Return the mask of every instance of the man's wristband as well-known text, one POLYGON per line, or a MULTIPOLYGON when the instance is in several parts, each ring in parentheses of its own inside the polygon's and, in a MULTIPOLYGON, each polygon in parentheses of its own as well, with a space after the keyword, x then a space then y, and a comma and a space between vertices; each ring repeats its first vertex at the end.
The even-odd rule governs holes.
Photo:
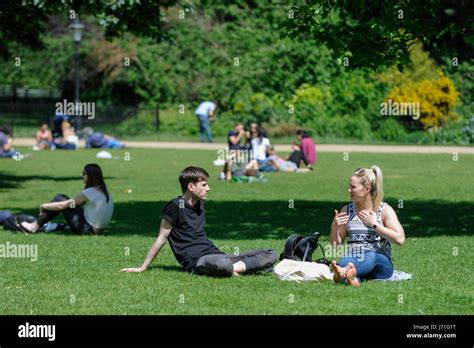
POLYGON ((372 227, 375 231, 378 225, 376 224, 375 223, 372 227))

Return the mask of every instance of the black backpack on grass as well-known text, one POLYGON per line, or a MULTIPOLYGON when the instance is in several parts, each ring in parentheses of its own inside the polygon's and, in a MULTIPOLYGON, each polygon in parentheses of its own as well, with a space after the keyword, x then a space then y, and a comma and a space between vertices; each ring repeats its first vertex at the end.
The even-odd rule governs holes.
POLYGON ((298 261, 313 262, 312 258, 313 252, 317 249, 318 245, 321 249, 323 257, 315 260, 315 262, 324 264, 328 265, 331 263, 325 258, 325 254, 322 246, 319 242, 320 232, 315 232, 310 236, 306 237, 302 235, 293 235, 289 237, 285 243, 284 250, 280 256, 280 260, 287 259, 298 261))

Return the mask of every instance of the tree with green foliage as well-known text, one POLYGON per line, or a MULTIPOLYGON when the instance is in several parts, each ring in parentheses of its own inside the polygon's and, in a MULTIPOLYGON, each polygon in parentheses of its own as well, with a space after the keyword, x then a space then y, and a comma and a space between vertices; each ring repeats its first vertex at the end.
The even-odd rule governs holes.
POLYGON ((144 36, 159 39, 163 32, 163 9, 175 4, 177 0, 127 0, 113 1, 91 0, 87 1, 73 0, 62 0, 58 1, 52 0, 2 0, 0 7, 0 56, 6 58, 12 54, 9 44, 16 43, 34 49, 38 49, 44 47, 41 35, 44 31, 51 16, 60 15, 73 19, 77 16, 91 15, 98 19, 100 24, 104 29, 106 37, 115 37, 127 32, 140 36, 144 36))
POLYGON ((308 0, 305 5, 293 7, 288 13, 288 19, 285 26, 286 33, 291 37, 309 37, 333 50, 344 65, 350 68, 366 67, 376 70, 398 63, 400 69, 409 64, 409 48, 418 38, 426 46, 434 45, 440 42, 459 51, 471 58, 474 45, 474 25, 472 21, 474 17, 472 2, 468 0, 425 0, 421 1, 399 0, 381 0, 377 1, 365 0, 308 0), (456 43, 463 47, 459 50, 456 43))

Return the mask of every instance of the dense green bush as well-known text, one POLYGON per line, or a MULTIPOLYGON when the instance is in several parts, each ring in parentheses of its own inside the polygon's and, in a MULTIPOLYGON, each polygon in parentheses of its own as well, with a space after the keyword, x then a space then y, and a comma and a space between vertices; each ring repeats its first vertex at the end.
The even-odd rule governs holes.
MULTIPOLYGON (((332 101, 332 97, 329 90, 326 86, 321 87, 312 85, 305 83, 298 87, 295 91, 293 96, 287 103, 289 107, 294 108, 294 111, 290 114, 290 118, 295 122, 306 128, 309 128, 319 134, 321 134, 320 129, 321 123, 329 124, 328 115, 329 117, 327 110, 332 101)), ((326 132, 330 130, 325 127, 326 132)))
POLYGON ((264 123, 262 124, 263 128, 267 130, 268 134, 271 138, 276 137, 286 137, 293 136, 295 135, 297 130, 300 128, 296 123, 292 122, 270 122, 268 123, 264 123))
POLYGON ((387 118, 380 123, 380 128, 376 133, 381 139, 389 141, 397 141, 403 138, 406 134, 404 127, 396 120, 392 118, 387 118))
POLYGON ((379 107, 380 103, 383 99, 384 87, 381 83, 373 79, 370 72, 361 70, 355 71, 347 71, 335 77, 330 86, 332 101, 330 105, 329 112, 335 115, 354 114, 365 114, 370 122, 376 122, 379 118, 379 107))
POLYGON ((473 102, 474 98, 474 59, 472 59, 468 62, 465 61, 456 66, 453 66, 452 58, 448 58, 446 66, 447 73, 449 77, 453 82, 460 94, 460 101, 455 110, 462 120, 468 120, 469 118, 474 116, 474 106, 473 102))
POLYGON ((379 112, 379 102, 382 98, 384 90, 380 88, 376 88, 379 83, 371 78, 370 73, 363 71, 348 71, 335 77, 330 85, 313 86, 305 83, 298 87, 288 104, 294 106, 295 110, 291 120, 319 136, 348 137, 362 140, 370 137, 373 128, 377 128, 380 121, 379 112))
POLYGON ((137 135, 149 134, 155 132, 156 132, 156 119, 151 113, 147 112, 142 112, 127 118, 121 122, 115 130, 118 136, 137 135))
POLYGON ((371 131, 371 126, 367 118, 362 115, 358 114, 359 115, 346 115, 342 123, 341 132, 340 136, 342 137, 353 138, 363 140, 370 138, 372 134, 371 131))
POLYGON ((430 145, 434 144, 434 138, 433 134, 425 131, 415 131, 413 132, 407 133, 401 138, 398 141, 405 144, 430 145))
POLYGON ((233 118, 247 124, 254 122, 262 123, 266 122, 267 124, 271 120, 275 121, 281 119, 285 113, 285 111, 278 95, 276 95, 273 99, 263 93, 255 93, 249 96, 246 101, 239 101, 235 103, 232 110, 233 118))
POLYGON ((434 133, 434 142, 438 144, 453 144, 468 145, 472 143, 472 139, 469 133, 465 128, 467 123, 462 121, 461 122, 457 122, 447 127, 442 128, 440 131, 434 133))

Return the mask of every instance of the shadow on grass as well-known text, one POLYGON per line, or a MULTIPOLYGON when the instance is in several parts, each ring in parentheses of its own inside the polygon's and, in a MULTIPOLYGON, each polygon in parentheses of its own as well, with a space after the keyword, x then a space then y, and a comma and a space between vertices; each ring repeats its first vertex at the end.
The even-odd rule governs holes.
MULTIPOLYGON (((285 239, 292 234, 310 234, 318 230, 323 235, 328 235, 335 209, 339 210, 347 202, 294 201, 294 208, 289 208, 289 203, 285 201, 251 201, 247 202, 231 201, 207 201, 206 206, 206 233, 212 239, 285 239)), ((432 201, 412 201, 405 203, 405 208, 398 209, 396 203, 392 203, 403 226, 407 237, 427 237, 444 235, 457 236, 472 235, 472 222, 474 218, 474 202, 461 202, 457 203, 432 201)), ((113 222, 108 231, 107 235, 147 235, 156 237, 158 234, 162 210, 167 202, 138 202, 116 203, 113 222)))
MULTIPOLYGON (((41 180, 58 182, 71 181, 76 181, 80 183, 82 182, 82 178, 80 175, 74 176, 60 176, 56 177, 44 175, 12 175, 0 173, 0 190, 5 189, 12 189, 21 187, 25 182, 32 180, 41 180)), ((107 176, 106 180, 114 179, 114 177, 107 176)))
POLYGON ((82 179, 80 176, 54 177, 50 176, 36 175, 12 175, 4 174, 0 173, 0 189, 18 188, 24 183, 31 180, 45 180, 58 182, 67 181, 79 181, 82 179))
MULTIPOLYGON (((230 240, 285 239, 292 234, 310 234, 318 230, 324 236, 328 236, 335 209, 339 210, 347 202, 294 201, 294 208, 289 208, 289 203, 285 201, 251 201, 247 202, 231 201, 208 201, 206 205, 206 233, 212 239, 230 240)), ((405 203, 405 208, 398 210, 396 204, 392 203, 405 230, 407 238, 416 237, 428 237, 445 235, 450 236, 465 236, 473 234, 472 222, 474 218, 474 202, 460 202, 456 203, 433 201, 412 201, 405 203)), ((154 237, 158 236, 162 210, 167 202, 160 201, 156 202, 121 202, 115 203, 113 220, 106 232, 106 236, 117 236, 140 235, 154 237)), ((30 209, 21 211, 35 216, 39 211, 30 209)), ((20 212, 18 208, 9 208, 14 213, 20 212)), ((60 214, 56 221, 63 220, 60 214)))

